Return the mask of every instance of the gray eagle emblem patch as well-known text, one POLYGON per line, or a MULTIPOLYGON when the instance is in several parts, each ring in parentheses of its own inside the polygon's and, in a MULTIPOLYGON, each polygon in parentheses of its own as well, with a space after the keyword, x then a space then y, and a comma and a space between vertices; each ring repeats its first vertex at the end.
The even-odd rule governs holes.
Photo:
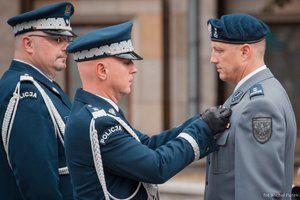
POLYGON ((252 123, 253 135, 256 140, 260 143, 265 143, 271 138, 272 132, 272 118, 265 117, 262 117, 258 118, 254 118, 252 119, 252 123))

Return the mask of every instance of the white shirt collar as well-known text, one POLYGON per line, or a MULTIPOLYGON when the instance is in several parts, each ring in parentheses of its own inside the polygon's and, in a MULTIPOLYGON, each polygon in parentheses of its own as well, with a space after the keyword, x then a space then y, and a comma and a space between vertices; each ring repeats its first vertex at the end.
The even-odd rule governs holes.
POLYGON ((26 64, 30 66, 36 70, 41 74, 46 77, 46 78, 52 82, 54 81, 51 79, 46 75, 39 69, 31 64, 24 61, 17 59, 13 59, 16 61, 26 64))
POLYGON ((112 100, 99 95, 96 95, 99 97, 105 100, 112 105, 115 109, 116 110, 119 112, 119 108, 116 103, 112 101, 112 100))
POLYGON ((239 82, 236 86, 234 90, 235 91, 244 83, 250 78, 259 72, 267 68, 266 65, 264 65, 258 68, 252 72, 250 73, 241 80, 239 82))

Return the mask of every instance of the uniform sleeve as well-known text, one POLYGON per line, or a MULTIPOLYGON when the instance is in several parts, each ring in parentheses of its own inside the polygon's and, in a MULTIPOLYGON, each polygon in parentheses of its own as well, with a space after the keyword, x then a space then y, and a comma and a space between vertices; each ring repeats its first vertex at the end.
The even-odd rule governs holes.
POLYGON ((242 113, 235 131, 235 169, 235 199, 251 200, 256 199, 267 199, 273 195, 280 194, 284 178, 284 167, 285 151, 286 125, 284 115, 271 101, 266 100, 266 98, 257 98, 252 100, 251 100, 242 113))
POLYGON ((41 96, 33 85, 24 83, 21 90, 21 98, 19 102, 10 137, 9 146, 9 158, 13 172, 15 176, 18 187, 24 199, 41 200, 58 200, 63 198, 59 190, 58 159, 57 141, 55 135, 53 125, 48 112, 41 96))
POLYGON ((149 148, 154 149, 158 148, 158 147, 167 143, 168 141, 173 139, 177 137, 182 131, 185 128, 189 125, 194 121, 200 118, 200 115, 196 115, 196 116, 190 118, 181 124, 174 128, 166 130, 160 133, 156 134, 155 134, 151 137, 145 134, 143 134, 137 130, 135 130, 135 131, 139 137, 142 143, 148 146, 149 148))
MULTIPOLYGON (((183 137, 177 137, 169 141, 165 144, 155 149, 152 149, 136 140, 124 130, 118 126, 118 124, 111 125, 103 131, 99 131, 101 125, 102 129, 104 124, 98 123, 98 133, 111 133, 109 138, 101 146, 101 152, 103 161, 104 169, 108 170, 109 172, 120 176, 126 178, 149 183, 160 184, 166 181, 192 162, 195 158, 195 151, 189 141, 183 137), (118 129, 118 131, 110 132, 114 129, 118 129)), ((181 131, 194 140, 200 151, 200 154, 203 156, 214 148, 209 148, 215 145, 214 140, 207 125, 202 120, 198 119, 181 131)), ((100 134, 99 136, 100 140, 106 138, 100 134)))

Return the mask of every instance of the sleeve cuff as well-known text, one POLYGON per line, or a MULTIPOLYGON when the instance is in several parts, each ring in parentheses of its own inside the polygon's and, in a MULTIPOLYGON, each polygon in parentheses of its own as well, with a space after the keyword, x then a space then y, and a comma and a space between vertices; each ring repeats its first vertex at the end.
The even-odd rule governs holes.
POLYGON ((194 152, 194 161, 199 160, 200 158, 200 150, 198 144, 193 137, 186 133, 183 132, 181 133, 176 137, 180 137, 185 139, 191 146, 194 152))

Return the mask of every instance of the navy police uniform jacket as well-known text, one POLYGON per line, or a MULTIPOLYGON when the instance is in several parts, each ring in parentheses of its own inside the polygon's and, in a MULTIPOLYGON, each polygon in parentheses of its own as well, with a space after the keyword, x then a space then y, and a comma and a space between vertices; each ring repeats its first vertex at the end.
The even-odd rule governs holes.
POLYGON ((207 178, 205 194, 205 200, 252 200, 275 199, 291 199, 291 189, 293 177, 294 161, 294 155, 296 135, 296 124, 293 110, 287 94, 282 86, 279 82, 273 75, 267 67, 253 76, 240 86, 225 103, 225 107, 231 107, 232 111, 230 129, 226 130, 216 141, 219 146, 219 150, 209 155, 208 159, 207 178))
MULTIPOLYGON (((63 146, 59 140, 55 135, 54 126, 42 97, 36 87, 30 82, 21 82, 20 93, 20 98, 11 132, 9 146, 9 158, 11 165, 11 169, 1 139, 0 146, 0 200, 19 200, 23 199, 40 200, 69 200, 73 199, 71 183, 69 175, 59 175, 58 169, 66 166, 64 150, 63 146)), ((1 129, 4 116, 8 103, 14 92, 17 82, 19 82, 21 75, 27 74, 33 77, 40 84, 52 101, 64 121, 66 120, 70 112, 71 104, 70 100, 58 85, 48 79, 34 68, 20 61, 13 60, 9 69, 3 76, 0 82, 0 89, 1 93, 0 98, 0 111, 1 129)))
MULTIPOLYGON (((215 142, 206 123, 205 123, 196 116, 188 120, 178 127, 165 131, 157 135, 150 137, 132 128, 141 142, 132 137, 113 117, 106 116, 95 119, 95 128, 97 129, 106 183, 108 190, 114 197, 123 199, 128 197, 134 193, 140 181, 146 183, 159 184, 163 183, 177 173, 194 160, 194 152, 192 146, 185 139, 176 136, 184 130, 194 138, 197 142, 200 149, 200 158, 217 149, 216 148, 215 142), (196 121, 195 125, 188 129, 184 129, 189 124, 196 121)), ((121 110, 117 110, 107 101, 102 98, 79 88, 76 93, 69 120, 66 125, 65 140, 65 146, 68 166, 75 192, 75 198, 82 200, 97 200, 104 199, 102 188, 98 179, 94 164, 90 138, 90 124, 92 117, 89 107, 101 109, 125 121, 130 126, 121 110)), ((147 193, 142 185, 134 198, 140 200, 147 199, 147 193)))

